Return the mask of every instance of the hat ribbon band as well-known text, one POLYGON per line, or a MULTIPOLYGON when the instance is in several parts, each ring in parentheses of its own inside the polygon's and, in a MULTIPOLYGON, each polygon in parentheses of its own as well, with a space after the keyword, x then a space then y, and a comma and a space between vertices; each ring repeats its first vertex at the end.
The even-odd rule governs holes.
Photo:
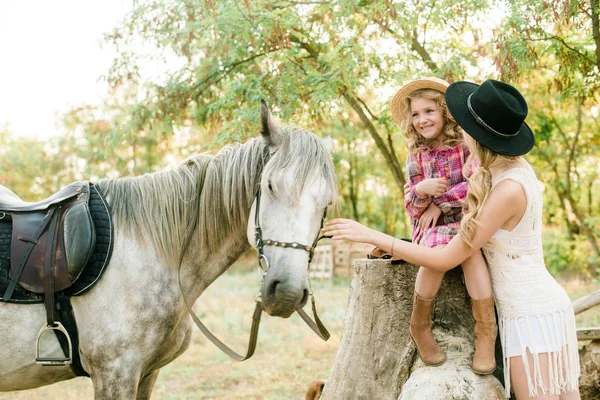
POLYGON ((508 137, 512 137, 516 136, 519 132, 520 131, 519 129, 516 133, 510 134, 506 134, 499 132, 491 127, 483 121, 483 119, 476 114, 471 105, 471 97, 473 93, 468 96, 467 101, 467 105, 470 112, 475 119, 477 123, 490 132, 498 136, 507 138, 508 137))

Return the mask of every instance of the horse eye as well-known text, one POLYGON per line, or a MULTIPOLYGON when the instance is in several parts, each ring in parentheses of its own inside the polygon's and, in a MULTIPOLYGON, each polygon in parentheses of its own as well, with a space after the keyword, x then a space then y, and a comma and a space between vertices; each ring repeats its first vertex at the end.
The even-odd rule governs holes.
POLYGON ((271 191, 273 191, 273 187, 272 186, 271 181, 268 182, 268 187, 269 191, 273 192, 271 191))

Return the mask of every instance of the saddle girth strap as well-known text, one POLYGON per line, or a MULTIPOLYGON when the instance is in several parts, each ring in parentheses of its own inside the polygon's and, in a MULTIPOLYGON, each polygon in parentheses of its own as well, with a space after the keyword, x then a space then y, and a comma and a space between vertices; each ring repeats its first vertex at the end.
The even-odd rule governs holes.
POLYGON ((3 300, 10 300, 23 271, 30 254, 51 219, 56 211, 56 207, 52 207, 48 212, 40 224, 37 230, 34 234, 32 238, 19 237, 20 240, 28 241, 28 244, 17 268, 11 279, 3 296, 3 300))
MULTIPOLYGON (((90 377, 89 373, 82 367, 79 351, 78 331, 72 306, 71 307, 70 297, 60 295, 55 298, 57 320, 61 322, 69 334, 72 345, 72 362, 70 365, 74 373, 78 376, 90 377)), ((55 334, 65 355, 68 355, 68 342, 66 338, 62 333, 55 331, 55 334)))

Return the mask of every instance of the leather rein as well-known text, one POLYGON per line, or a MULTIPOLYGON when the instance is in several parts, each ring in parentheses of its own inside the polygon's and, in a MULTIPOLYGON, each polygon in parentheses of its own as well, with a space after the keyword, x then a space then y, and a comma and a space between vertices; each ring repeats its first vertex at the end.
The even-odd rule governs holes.
MULTIPOLYGON (((319 337, 325 341, 329 339, 330 335, 318 316, 314 297, 308 276, 308 271, 314 255, 314 251, 319 241, 329 236, 319 236, 320 229, 311 247, 297 242, 285 242, 262 238, 262 232, 259 219, 261 188, 260 183, 255 197, 256 201, 255 218, 255 238, 258 257, 258 267, 262 282, 269 271, 269 261, 263 250, 264 246, 274 246, 307 251, 309 255, 307 270, 307 278, 314 320, 310 318, 302 308, 295 310, 305 322, 319 337)), ((179 287, 187 310, 202 333, 215 345, 234 360, 241 361, 249 359, 254 353, 256 346, 259 326, 263 308, 260 293, 255 300, 256 304, 252 319, 252 323, 247 351, 245 355, 240 355, 225 344, 213 334, 209 330, 193 312, 184 295, 181 280, 181 266, 184 254, 189 244, 197 219, 198 207, 195 207, 194 216, 188 226, 185 240, 180 253, 178 272, 179 287)), ((322 229, 327 212, 326 207, 320 224, 322 229)))

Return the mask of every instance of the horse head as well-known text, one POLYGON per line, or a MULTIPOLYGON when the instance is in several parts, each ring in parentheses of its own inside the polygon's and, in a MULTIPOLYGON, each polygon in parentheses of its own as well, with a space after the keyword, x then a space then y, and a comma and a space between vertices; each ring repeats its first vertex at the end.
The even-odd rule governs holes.
POLYGON ((306 304, 309 296, 307 277, 309 265, 327 208, 337 197, 334 169, 331 157, 331 139, 322 140, 310 132, 294 127, 282 127, 277 124, 265 102, 261 106, 262 137, 268 149, 269 156, 263 170, 260 182, 260 189, 254 201, 248 222, 247 234, 250 244, 258 250, 263 274, 261 293, 263 308, 268 314, 286 318, 306 304))

